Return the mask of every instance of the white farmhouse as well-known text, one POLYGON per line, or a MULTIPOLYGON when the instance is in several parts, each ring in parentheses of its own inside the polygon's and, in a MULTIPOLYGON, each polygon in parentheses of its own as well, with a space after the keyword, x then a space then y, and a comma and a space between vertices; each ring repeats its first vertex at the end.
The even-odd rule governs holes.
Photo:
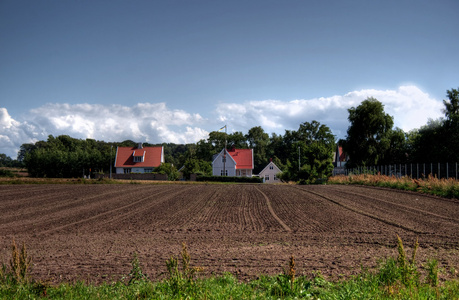
POLYGON ((229 150, 224 149, 218 154, 214 158, 212 164, 213 176, 226 176, 247 177, 251 177, 253 172, 254 165, 253 160, 253 149, 237 149, 233 148, 229 150))
POLYGON ((262 178, 265 183, 279 183, 281 182, 277 175, 283 172, 272 162, 271 158, 270 161, 268 165, 259 173, 259 177, 262 178))

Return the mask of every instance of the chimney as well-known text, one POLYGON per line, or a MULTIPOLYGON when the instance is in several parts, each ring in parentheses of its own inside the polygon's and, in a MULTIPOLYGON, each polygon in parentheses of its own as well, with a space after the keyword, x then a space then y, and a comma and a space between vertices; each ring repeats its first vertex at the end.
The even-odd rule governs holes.
POLYGON ((272 158, 270 158, 270 162, 272 162, 272 158))
POLYGON ((137 149, 138 147, 138 149, 142 149, 143 147, 141 142, 139 142, 138 145, 137 149))

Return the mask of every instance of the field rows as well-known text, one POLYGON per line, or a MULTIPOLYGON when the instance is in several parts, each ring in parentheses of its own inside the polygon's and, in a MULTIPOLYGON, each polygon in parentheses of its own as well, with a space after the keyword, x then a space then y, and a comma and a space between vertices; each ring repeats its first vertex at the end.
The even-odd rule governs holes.
POLYGON ((433 248, 448 254, 443 258, 447 264, 457 263, 456 255, 459 248, 459 201, 391 190, 352 186, 225 185, 128 185, 59 185, 0 185, 0 259, 6 260, 12 239, 26 242, 33 252, 36 265, 35 272, 40 276, 65 275, 62 280, 85 276, 92 278, 106 274, 127 274, 133 252, 139 253, 153 273, 161 274, 166 259, 179 251, 181 242, 187 242, 196 262, 214 272, 241 272, 248 276, 263 272, 279 272, 290 254, 295 254, 306 268, 324 269, 330 273, 349 273, 357 256, 364 254, 363 263, 374 264, 373 252, 386 253, 394 243, 397 234, 409 241, 419 240, 422 248, 433 248))

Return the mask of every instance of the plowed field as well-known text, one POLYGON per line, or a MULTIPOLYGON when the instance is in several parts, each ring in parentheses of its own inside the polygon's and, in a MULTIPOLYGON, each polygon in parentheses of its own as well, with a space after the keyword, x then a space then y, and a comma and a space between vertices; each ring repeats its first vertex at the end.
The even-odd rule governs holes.
POLYGON ((400 191, 353 186, 223 185, 163 185, 135 184, 105 185, 4 185, 0 186, 0 263, 9 261, 12 238, 19 244, 25 242, 33 261, 32 274, 34 278, 56 282, 80 280, 95 282, 116 280, 129 273, 134 252, 138 255, 143 271, 153 279, 164 278, 166 270, 165 260, 180 253, 182 242, 186 242, 191 256, 191 265, 204 267, 206 275, 233 272, 242 280, 253 278, 261 274, 279 274, 287 266, 289 257, 294 255, 298 274, 310 274, 318 269, 329 278, 360 273, 361 266, 371 268, 376 267, 379 259, 396 255, 396 234, 402 238, 408 251, 418 237, 420 245, 417 257, 420 264, 428 258, 437 258, 445 270, 459 269, 459 200, 447 199, 400 191))

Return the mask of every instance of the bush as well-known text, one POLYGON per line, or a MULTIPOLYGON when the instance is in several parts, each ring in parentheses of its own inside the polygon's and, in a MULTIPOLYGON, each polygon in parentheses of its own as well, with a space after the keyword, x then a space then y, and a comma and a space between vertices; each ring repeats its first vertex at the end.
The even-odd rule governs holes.
POLYGON ((10 170, 6 169, 0 169, 0 177, 16 177, 14 173, 10 170))
POLYGON ((248 183, 263 183, 262 178, 258 177, 242 177, 222 176, 197 176, 197 181, 218 182, 227 182, 248 183))

